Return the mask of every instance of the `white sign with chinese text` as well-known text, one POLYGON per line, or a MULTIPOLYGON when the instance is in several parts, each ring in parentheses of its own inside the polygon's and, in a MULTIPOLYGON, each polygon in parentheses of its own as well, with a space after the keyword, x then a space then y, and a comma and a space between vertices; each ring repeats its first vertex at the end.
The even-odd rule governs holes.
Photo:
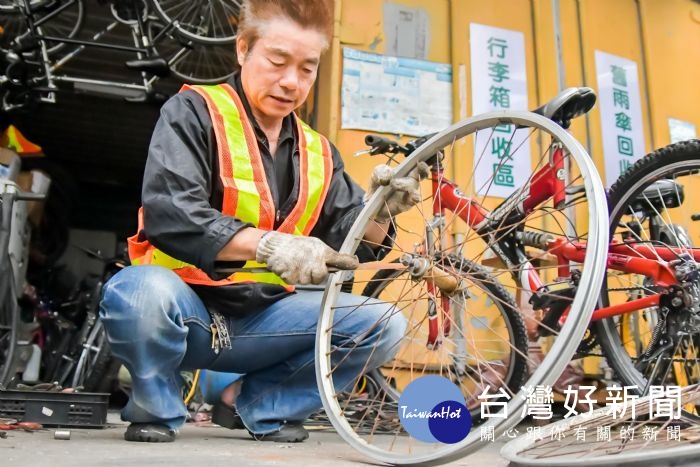
POLYGON ((365 52, 345 47, 343 51, 344 59, 341 97, 342 105, 342 129, 358 129, 397 134, 419 136, 440 131, 452 124, 452 69, 450 64, 437 63, 414 59, 387 56, 365 52))
POLYGON ((631 60, 596 50, 595 57, 598 88, 598 99, 601 117, 606 186, 610 187, 617 179, 621 173, 628 169, 635 161, 646 154, 641 107, 641 103, 637 64, 631 60))
MULTIPOLYGON (((495 110, 511 109, 516 110, 528 110, 524 33, 518 31, 508 30, 479 24, 470 23, 471 80, 472 114, 475 115, 495 110)), ((513 125, 504 125, 497 128, 491 137, 479 138, 475 141, 474 170, 475 189, 480 194, 487 194, 491 196, 507 197, 526 182, 531 171, 530 144, 522 144, 528 136, 528 130, 516 131, 513 125), (518 152, 510 154, 516 147, 518 152)))

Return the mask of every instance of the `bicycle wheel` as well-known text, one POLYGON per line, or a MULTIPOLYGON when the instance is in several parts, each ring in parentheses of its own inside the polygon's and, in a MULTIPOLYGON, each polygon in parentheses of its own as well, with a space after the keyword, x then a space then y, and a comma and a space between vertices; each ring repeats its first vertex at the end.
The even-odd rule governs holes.
POLYGON ((225 81, 233 74, 237 67, 236 55, 232 45, 206 45, 190 40, 184 40, 171 33, 167 32, 159 36, 164 26, 150 21, 149 34, 158 54, 166 60, 171 72, 185 83, 200 84, 217 84, 225 81))
POLYGON ((697 297, 700 281, 696 274, 681 276, 685 267, 695 270, 698 264, 689 258, 683 258, 683 254, 694 255, 698 252, 692 241, 697 235, 697 226, 693 226, 692 217, 697 208, 691 200, 697 199, 697 193, 693 194, 700 180, 700 141, 692 140, 671 145, 656 151, 640 160, 613 185, 609 193, 611 232, 614 239, 623 239, 630 247, 627 251, 633 257, 637 255, 631 246, 643 244, 675 247, 679 253, 678 261, 669 264, 680 281, 680 288, 661 287, 648 276, 608 270, 601 296, 602 306, 613 305, 667 290, 672 293, 658 305, 596 322, 596 337, 609 363, 622 383, 628 386, 637 386, 638 393, 643 393, 647 385, 677 385, 684 386, 700 382, 700 321, 697 317, 698 303, 696 299, 689 303, 672 299, 675 293, 679 298, 688 294, 697 297))
POLYGON ((18 311, 12 300, 16 300, 13 289, 13 285, 9 279, 13 276, 7 271, 3 271, 8 273, 4 278, 2 282, 7 284, 0 285, 3 290, 0 294, 1 301, 0 302, 0 389, 5 388, 13 376, 11 369, 15 351, 17 344, 17 327, 18 311))
POLYGON ((12 12, 16 10, 16 0, 0 0, 0 13, 3 13, 12 12))
POLYGON ((212 45, 217 44, 231 44, 235 41, 239 14, 242 4, 242 0, 193 0, 189 1, 175 0, 152 0, 157 14, 165 24, 172 24, 177 31, 185 37, 199 43, 212 45))
POLYGON ((77 388, 80 387, 89 392, 97 390, 105 375, 112 359, 108 341, 101 321, 97 319, 87 339, 83 345, 83 349, 76 365, 72 380, 71 387, 77 388))
MULTIPOLYGON (((508 466, 517 467, 562 466, 583 467, 587 466, 612 467, 643 465, 652 465, 656 467, 695 467, 700 457, 700 426, 685 418, 675 419, 659 409, 651 395, 637 400, 618 404, 614 413, 607 407, 596 410, 589 414, 578 415, 543 427, 538 436, 533 433, 513 439, 501 449, 501 455, 511 462, 508 466), (596 440, 588 429, 595 429, 596 440)), ((684 388, 679 398, 682 404, 700 404, 700 392, 697 386, 684 388)))
MULTIPOLYGON (((57 0, 53 1, 37 0, 31 0, 30 4, 33 14, 33 20, 38 32, 44 36, 72 39, 77 35, 82 25, 84 18, 84 6, 82 0, 57 0)), ((17 1, 11 2, 4 0, 0 12, 2 16, 0 23, 4 31, 0 36, 0 51, 7 52, 14 41, 22 46, 32 41, 26 19, 17 6, 17 1)), ((56 41, 46 41, 47 53, 52 54, 60 50, 66 44, 56 41)), ((31 51, 22 53, 26 59, 40 60, 40 56, 31 51)))
POLYGON ((0 182, 0 213, 2 221, 0 225, 0 360, 0 387, 4 389, 13 376, 12 365, 17 343, 17 332, 19 317, 13 267, 9 253, 10 240, 13 212, 13 205, 15 201, 16 191, 12 184, 6 185, 0 182))
MULTIPOLYGON (((459 386, 466 400, 503 394, 507 402, 484 418, 484 427, 505 428, 519 423, 516 414, 523 409, 528 387, 553 383, 565 367, 584 334, 598 293, 603 271, 594 265, 603 264, 607 248, 607 215, 604 209, 604 192, 594 167, 585 151, 569 134, 546 118, 527 112, 501 111, 474 117, 449 127, 416 149, 409 158, 394 167, 395 176, 406 176, 420 161, 448 168, 471 163, 476 174, 485 166, 487 177, 469 175, 456 194, 456 211, 466 218, 471 199, 492 212, 486 217, 492 235, 479 235, 473 230, 453 240, 446 236, 459 219, 455 216, 432 218, 433 206, 440 208, 447 199, 440 190, 433 200, 430 181, 420 185, 425 202, 391 220, 396 237, 387 250, 386 260, 401 258, 409 264, 423 263, 422 273, 411 268, 412 280, 395 279, 391 287, 399 292, 385 295, 392 316, 387 315, 372 327, 381 330, 390 317, 401 313, 408 323, 404 337, 396 345, 395 355, 383 355, 392 370, 397 394, 423 375, 445 376, 459 386), (525 361, 536 368, 521 388, 504 387, 492 361, 500 347, 503 355, 521 355, 499 327, 491 329, 489 321, 500 316, 483 316, 477 307, 469 312, 478 318, 459 322, 462 313, 448 314, 444 308, 462 295, 460 285, 486 284, 481 278, 496 281, 523 306, 531 295, 530 282, 521 283, 520 265, 493 260, 492 250, 509 246, 520 248, 522 235, 531 238, 540 234, 588 243, 583 264, 576 267, 580 272, 558 282, 560 264, 551 262, 541 251, 526 251, 536 257, 534 267, 542 281, 571 286, 569 298, 547 286, 535 291, 541 299, 558 297, 570 311, 549 324, 542 319, 539 309, 525 317, 529 338, 542 341, 549 350, 540 363, 525 355, 525 361), (556 207, 550 199, 539 202, 525 215, 518 208, 530 187, 542 182, 541 171, 560 144, 572 176, 559 172, 568 188, 582 184, 584 193, 567 195, 556 207), (455 255, 490 269, 488 277, 468 268, 452 267, 447 259, 455 255), (436 316, 442 330, 439 341, 427 343, 422 335, 436 316), (492 195, 505 184, 514 185, 517 178, 519 187, 507 201, 492 195), (455 362, 463 362, 475 370, 471 378, 455 378, 455 362), (477 377, 480 382, 497 382, 500 387, 478 395, 479 387, 466 384, 477 377), (441 275, 457 285, 450 292, 433 279, 441 275), (526 168, 525 177, 503 170, 504 166, 526 168), (444 333, 446 322, 451 330, 463 328, 464 332, 444 333), (492 150, 504 147, 508 148, 505 154, 492 150)), ((317 331, 316 362, 317 378, 324 408, 336 431, 356 449, 375 460, 396 464, 435 464, 455 459, 480 447, 484 443, 474 431, 457 444, 425 443, 414 438, 397 423, 389 431, 381 424, 367 424, 353 416, 357 405, 364 407, 365 418, 399 420, 394 396, 368 401, 366 395, 335 391, 334 372, 340 362, 356 348, 355 342, 345 342, 333 332, 335 319, 363 312, 362 307, 339 309, 336 305, 347 276, 333 273, 327 284, 317 331)), ((362 240, 390 191, 383 187, 370 198, 357 218, 340 250, 344 253, 364 253, 378 246, 362 240)), ((356 292, 365 288, 371 277, 358 272, 354 280, 356 292)), ((502 307, 513 307, 506 300, 502 307)), ((437 174, 433 184, 442 180, 437 174)))
MULTIPOLYGON (((446 269, 457 270, 465 285, 458 293, 444 297, 450 302, 443 305, 443 309, 448 309, 454 321, 454 329, 450 329, 450 339, 469 347, 471 356, 475 354, 475 348, 483 349, 479 359, 455 359, 450 366, 452 377, 464 391, 465 399, 473 421, 482 421, 479 402, 473 395, 481 394, 486 387, 506 387, 510 393, 516 392, 524 381, 527 370, 526 355, 529 347, 523 318, 518 311, 514 298, 480 266, 470 261, 457 257, 435 258, 446 269), (465 333, 465 322, 480 322, 491 331, 477 335, 465 333), (498 345, 488 345, 495 335, 504 341, 498 345)), ((416 293, 423 293, 430 287, 428 283, 420 287, 405 287, 412 279, 406 270, 383 270, 375 274, 366 285, 362 295, 386 302, 395 302, 399 296, 402 301, 418 301, 422 298, 416 293)), ((396 375, 400 373, 399 369, 410 365, 404 353, 385 366, 370 373, 380 388, 398 404, 400 393, 396 386, 396 375)), ((417 346, 426 342, 429 334, 426 329, 416 326, 420 331, 411 336, 417 346)))

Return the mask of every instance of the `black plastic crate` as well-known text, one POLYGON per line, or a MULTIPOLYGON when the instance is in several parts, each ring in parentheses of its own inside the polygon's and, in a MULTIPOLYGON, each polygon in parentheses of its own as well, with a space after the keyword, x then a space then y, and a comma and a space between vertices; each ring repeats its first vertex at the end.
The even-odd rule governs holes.
POLYGON ((109 395, 105 393, 68 393, 33 391, 0 390, 0 417, 12 418, 21 421, 40 423, 45 426, 85 428, 103 428, 106 423, 109 395))

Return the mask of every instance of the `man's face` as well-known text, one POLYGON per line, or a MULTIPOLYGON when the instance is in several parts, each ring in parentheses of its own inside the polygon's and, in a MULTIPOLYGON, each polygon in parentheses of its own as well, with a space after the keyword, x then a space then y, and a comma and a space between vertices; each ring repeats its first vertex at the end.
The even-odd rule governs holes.
POLYGON ((238 60, 242 67, 241 76, 244 91, 255 116, 259 120, 271 122, 284 118, 304 102, 315 80, 321 54, 325 40, 321 33, 312 29, 305 29, 294 22, 283 18, 270 20, 260 32, 260 36, 251 49, 247 42, 241 39, 237 41, 238 60))

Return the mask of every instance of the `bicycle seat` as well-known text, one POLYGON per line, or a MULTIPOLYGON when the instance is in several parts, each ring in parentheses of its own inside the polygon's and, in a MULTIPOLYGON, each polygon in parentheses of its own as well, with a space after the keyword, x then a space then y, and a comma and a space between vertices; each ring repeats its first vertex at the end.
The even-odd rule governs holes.
POLYGON ((154 57, 156 58, 130 60, 126 62, 126 67, 133 70, 143 71, 162 78, 167 77, 170 73, 170 69, 166 60, 160 57, 154 57))
POLYGON ((649 216, 657 215, 663 212, 664 209, 674 208, 680 206, 684 200, 684 187, 673 180, 661 179, 648 186, 641 194, 637 196, 633 202, 632 207, 633 211, 642 211, 649 216))
POLYGON ((591 88, 585 87, 572 87, 564 90, 548 102, 532 112, 543 116, 553 121, 564 128, 568 128, 572 119, 585 114, 593 107, 596 101, 596 94, 591 88))
POLYGON ((125 98, 126 101, 134 103, 150 103, 154 104, 161 105, 170 97, 165 94, 157 92, 145 92, 135 96, 125 98))

